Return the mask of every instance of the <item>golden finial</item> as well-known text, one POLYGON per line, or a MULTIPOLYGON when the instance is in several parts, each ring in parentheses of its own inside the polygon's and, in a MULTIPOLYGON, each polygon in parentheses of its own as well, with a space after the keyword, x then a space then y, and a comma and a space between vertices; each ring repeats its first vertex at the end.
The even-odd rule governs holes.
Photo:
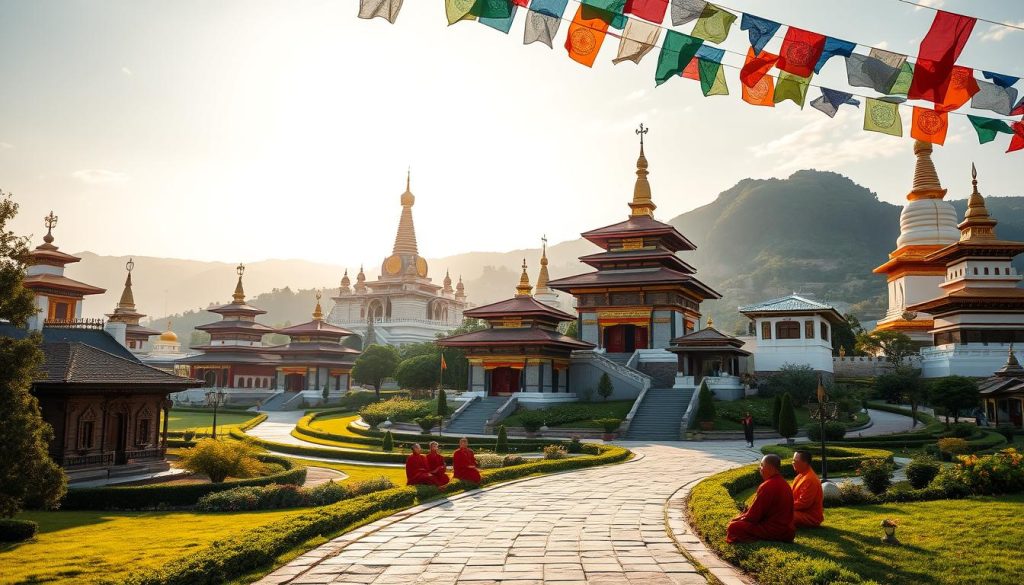
POLYGON ((314 294, 316 301, 315 309, 312 316, 315 321, 319 321, 323 320, 323 314, 320 302, 322 295, 321 291, 318 289, 316 289, 314 294))
POLYGON ((118 308, 127 309, 135 309, 134 300, 132 290, 132 279, 131 274, 133 270, 134 266, 133 258, 130 258, 126 263, 125 267, 127 272, 126 280, 124 285, 124 289, 118 304, 118 308))
POLYGON ((637 161, 637 169, 636 173, 637 177, 634 189, 633 199, 629 204, 632 216, 640 216, 644 215, 653 217, 653 213, 656 207, 652 200, 651 189, 647 177, 649 173, 647 170, 648 164, 644 151, 643 138, 646 133, 650 130, 641 123, 639 127, 635 132, 640 136, 640 154, 637 161))
POLYGON ((713 318, 713 316, 709 316, 707 324, 707 328, 713 328, 714 323, 713 318))
POLYGON ((911 194, 907 194, 909 200, 923 199, 942 199, 948 190, 942 188, 941 184, 931 157, 933 147, 931 143, 919 140, 914 142, 914 152, 916 160, 911 194))
POLYGON ((978 190, 977 171, 975 165, 972 161, 972 192, 969 198, 964 221, 958 225, 961 232, 961 241, 980 239, 996 239, 995 228, 997 222, 990 217, 983 197, 978 190))
POLYGON ((524 257, 522 265, 522 271, 519 283, 516 288, 516 297, 523 297, 530 296, 531 294, 532 287, 529 281, 527 270, 527 265, 524 257))
POLYGON ((1009 347, 1008 356, 1008 361, 1006 365, 1012 367, 1019 367, 1020 363, 1016 357, 1013 346, 1013 343, 1011 342, 1009 347))
POLYGON ((242 282, 242 278, 245 271, 245 267, 243 263, 238 263, 240 264, 235 268, 238 275, 238 279, 235 290, 233 294, 233 303, 238 304, 243 304, 245 300, 245 295, 242 282))
POLYGON ((52 235, 52 229, 57 226, 58 218, 51 209, 49 214, 44 218, 44 224, 47 229, 47 233, 43 238, 45 243, 49 244, 53 242, 54 238, 52 235))
POLYGON ((548 287, 548 283, 550 279, 548 268, 548 259, 546 255, 546 249, 547 239, 545 234, 541 237, 542 243, 542 255, 540 261, 540 269, 537 281, 536 292, 539 293, 545 293, 549 292, 548 287))

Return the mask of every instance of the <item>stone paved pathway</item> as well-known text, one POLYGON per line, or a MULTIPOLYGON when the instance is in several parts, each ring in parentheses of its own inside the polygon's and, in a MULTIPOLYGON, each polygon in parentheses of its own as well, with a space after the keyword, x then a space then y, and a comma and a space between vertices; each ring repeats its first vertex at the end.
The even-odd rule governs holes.
MULTIPOLYGON (((278 584, 349 583, 458 585, 611 584, 681 585, 706 583, 666 531, 666 504, 670 498, 678 505, 668 507, 669 523, 677 528, 682 519, 678 504, 694 482, 710 474, 756 460, 760 454, 753 450, 718 443, 624 444, 643 456, 639 461, 519 481, 433 503, 383 519, 316 548, 259 581, 260 585, 278 584)), ((728 585, 745 582, 725 565, 714 572, 728 585)), ((699 545, 694 536, 683 533, 681 539, 699 545)), ((709 553, 701 562, 715 564, 716 559, 709 553)))

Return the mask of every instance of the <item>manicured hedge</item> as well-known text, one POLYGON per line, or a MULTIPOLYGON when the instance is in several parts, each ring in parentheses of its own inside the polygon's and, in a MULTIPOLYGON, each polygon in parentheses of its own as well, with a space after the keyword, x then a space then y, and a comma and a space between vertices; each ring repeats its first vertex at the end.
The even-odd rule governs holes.
MULTIPOLYGON (((869 459, 882 459, 890 463, 893 463, 893 453, 887 450, 828 445, 826 450, 828 470, 832 472, 856 470, 862 461, 869 459)), ((782 445, 769 445, 761 448, 762 453, 779 455, 784 460, 783 473, 786 477, 793 477, 794 473, 790 465, 795 448, 782 445)), ((820 447, 808 445, 803 445, 813 456, 813 467, 817 473, 821 473, 820 447)))
POLYGON ((331 459, 360 461, 382 463, 404 463, 407 458, 407 454, 382 452, 352 449, 347 449, 340 447, 322 447, 279 443, 248 435, 239 429, 235 429, 230 432, 232 437, 238 440, 251 441, 264 448, 277 452, 305 456, 313 456, 331 459))
POLYGON ((260 459, 265 462, 278 464, 285 468, 283 472, 256 478, 231 480, 216 484, 211 483, 154 485, 69 489, 61 504, 60 509, 79 510, 132 510, 190 506, 195 504, 203 495, 245 486, 259 486, 273 484, 304 484, 307 469, 286 459, 269 455, 260 455, 260 459))
POLYGON ((38 524, 34 521, 15 519, 0 518, 0 542, 21 542, 29 539, 35 536, 38 530, 38 524))

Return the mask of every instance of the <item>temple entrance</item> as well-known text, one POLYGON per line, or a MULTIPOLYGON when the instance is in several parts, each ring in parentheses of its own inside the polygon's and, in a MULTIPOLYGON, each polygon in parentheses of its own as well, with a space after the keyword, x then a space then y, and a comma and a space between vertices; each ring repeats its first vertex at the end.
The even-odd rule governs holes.
POLYGON ((127 461, 126 455, 127 443, 127 416, 123 413, 117 413, 114 417, 114 429, 115 435, 114 446, 115 450, 114 465, 124 465, 127 461))
POLYGON ((638 349, 647 349, 648 328, 629 324, 620 324, 604 328, 603 339, 603 346, 608 353, 631 353, 638 349))
POLYGON ((304 390, 305 384, 305 376, 301 374, 287 374, 284 379, 284 390, 288 392, 298 392, 304 390))
POLYGON ((502 367, 491 370, 491 382, 489 394, 493 396, 507 396, 520 390, 520 377, 521 371, 517 369, 509 367, 502 367))

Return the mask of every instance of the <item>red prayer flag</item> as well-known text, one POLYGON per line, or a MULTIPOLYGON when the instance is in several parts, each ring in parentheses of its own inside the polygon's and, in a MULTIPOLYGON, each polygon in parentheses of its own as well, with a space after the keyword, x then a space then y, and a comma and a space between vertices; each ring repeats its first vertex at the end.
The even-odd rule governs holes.
POLYGON ((947 111, 956 110, 968 102, 980 89, 976 80, 973 75, 973 69, 960 66, 954 66, 943 91, 943 100, 936 105, 936 110, 947 111))
POLYGON ((793 27, 789 27, 782 44, 778 61, 778 68, 799 77, 809 77, 813 75, 815 65, 823 52, 827 37, 819 34, 793 27))
POLYGON ((585 5, 581 4, 578 9, 570 26, 564 45, 571 59, 589 67, 592 67, 605 37, 609 25, 607 21, 600 17, 602 11, 590 10, 585 11, 585 5))
POLYGON ((512 4, 522 7, 526 8, 528 6, 529 0, 512 0, 512 4))
POLYGON ((741 70, 739 75, 741 82, 744 86, 751 87, 757 86, 762 78, 775 66, 780 56, 763 51, 759 54, 755 54, 753 47, 749 47, 745 63, 741 70))
POLYGON ((695 80, 699 80, 699 58, 695 57, 690 61, 681 74, 682 77, 689 79, 695 80))
POLYGON ((1012 126, 1014 133, 1008 148, 1007 153, 1019 150, 1024 149, 1024 122, 1015 122, 1012 126))
POLYGON ((624 12, 628 14, 632 14, 642 19, 659 24, 663 23, 669 0, 627 0, 624 12))
POLYGON ((911 85, 908 92, 908 99, 925 99, 938 104, 945 101, 945 94, 954 65, 970 36, 976 21, 974 18, 938 10, 930 29, 921 43, 911 85))
POLYGON ((948 128, 948 112, 914 106, 913 111, 911 129, 911 136, 916 139, 923 141, 941 145, 944 144, 948 128))

